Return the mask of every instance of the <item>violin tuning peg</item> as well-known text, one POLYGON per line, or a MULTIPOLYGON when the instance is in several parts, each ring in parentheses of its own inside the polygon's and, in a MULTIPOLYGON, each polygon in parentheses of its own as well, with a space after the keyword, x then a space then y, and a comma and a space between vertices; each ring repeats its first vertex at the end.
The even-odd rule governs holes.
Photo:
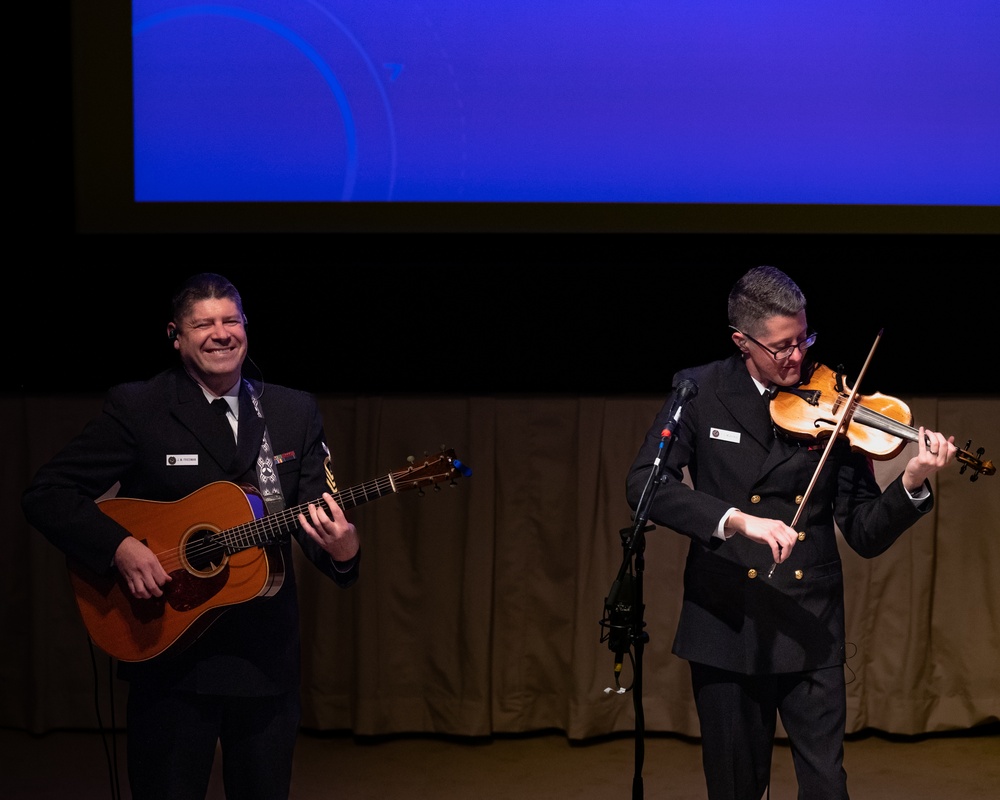
MULTIPOLYGON (((962 467, 960 468, 959 475, 964 474, 968 466, 968 462, 963 460, 962 463, 962 467)), ((962 451, 968 451, 971 445, 971 439, 966 442, 966 443, 962 451)), ((970 480, 975 480, 975 473, 970 480)))

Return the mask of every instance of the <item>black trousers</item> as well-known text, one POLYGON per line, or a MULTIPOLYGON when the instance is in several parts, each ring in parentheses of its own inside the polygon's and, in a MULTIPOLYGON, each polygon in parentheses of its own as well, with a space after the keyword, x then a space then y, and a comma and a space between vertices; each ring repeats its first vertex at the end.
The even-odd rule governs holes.
POLYGON ((691 661, 692 685, 701 728, 703 761, 709 800, 760 800, 769 784, 772 754, 778 713, 788 736, 798 787, 798 800, 847 800, 846 773, 843 766, 843 743, 846 724, 846 693, 843 668, 839 666, 809 672, 755 676, 741 675, 691 661))
POLYGON ((129 781, 133 800, 205 800, 217 748, 221 746, 223 776, 227 800, 288 800, 291 782, 293 753, 301 716, 299 691, 276 696, 254 697, 237 697, 145 690, 132 685, 129 693, 127 717, 127 753, 129 781))

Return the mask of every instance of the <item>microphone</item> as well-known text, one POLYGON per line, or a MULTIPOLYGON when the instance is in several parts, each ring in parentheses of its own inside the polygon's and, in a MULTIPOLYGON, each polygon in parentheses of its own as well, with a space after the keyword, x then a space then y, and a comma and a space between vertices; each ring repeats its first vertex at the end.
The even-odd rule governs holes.
POLYGON ((661 433, 661 437, 665 439, 673 435, 674 430, 679 421, 683 405, 689 400, 697 396, 698 391, 698 387, 695 381, 688 379, 684 379, 677 386, 675 390, 673 402, 668 417, 668 421, 661 433))

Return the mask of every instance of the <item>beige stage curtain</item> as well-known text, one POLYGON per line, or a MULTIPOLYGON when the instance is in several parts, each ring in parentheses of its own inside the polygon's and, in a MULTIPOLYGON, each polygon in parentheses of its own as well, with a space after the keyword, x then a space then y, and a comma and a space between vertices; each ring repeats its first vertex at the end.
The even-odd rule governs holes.
MULTIPOLYGON (((646 629, 642 695, 614 693, 613 654, 601 640, 604 600, 623 560, 620 532, 632 523, 623 495, 626 470, 663 398, 643 396, 392 396, 320 396, 338 485, 345 488, 406 468, 411 454, 419 461, 449 447, 473 474, 430 490, 393 493, 351 510, 365 543, 362 579, 350 591, 337 590, 306 563, 298 563, 303 611, 305 727, 320 730, 349 730, 359 735, 427 733, 473 736, 558 729, 574 740, 636 729, 634 703, 641 699, 646 731, 698 735, 686 664, 669 652, 679 606, 686 539, 660 527, 647 534, 643 588, 646 629)), ((1000 477, 987 475, 972 484, 956 467, 938 475, 936 509, 882 556, 868 562, 844 548, 848 620, 849 732, 869 728, 904 734, 964 729, 1000 719, 1000 493, 1000 477)), ((3 463, 2 509, 9 557, 3 560, 0 725, 34 731, 122 724, 127 688, 113 677, 111 659, 91 651, 71 593, 63 558, 20 514, 19 493, 35 469, 100 410, 101 397, 0 397, 13 429, 13 451, 3 463)), ((985 459, 1000 453, 1000 397, 909 398, 916 420, 986 448, 985 459)), ((881 481, 896 476, 913 444, 896 459, 876 465, 881 481)), ((627 658, 621 680, 628 687, 634 674, 627 658)))

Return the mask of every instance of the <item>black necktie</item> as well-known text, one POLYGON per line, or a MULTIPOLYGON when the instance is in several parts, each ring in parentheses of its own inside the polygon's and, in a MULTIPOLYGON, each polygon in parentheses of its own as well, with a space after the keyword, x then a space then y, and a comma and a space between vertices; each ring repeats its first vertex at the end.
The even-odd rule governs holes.
POLYGON ((235 438, 232 426, 227 416, 230 411, 230 407, 227 401, 222 398, 217 398, 211 402, 211 406, 219 416, 231 438, 235 447, 235 438))

